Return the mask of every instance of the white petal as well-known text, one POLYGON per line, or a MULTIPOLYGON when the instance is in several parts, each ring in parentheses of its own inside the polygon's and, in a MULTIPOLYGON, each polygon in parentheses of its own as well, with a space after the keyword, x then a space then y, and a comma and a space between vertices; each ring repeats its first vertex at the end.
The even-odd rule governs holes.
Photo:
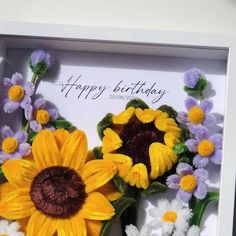
POLYGON ((166 235, 170 235, 172 232, 174 228, 174 224, 169 222, 164 222, 162 226, 162 234, 164 235, 168 234, 166 235))
POLYGON ((140 236, 139 233, 139 232, 136 226, 135 226, 131 224, 129 225, 127 225, 125 229, 125 231, 127 235, 128 236, 140 236))
POLYGON ((200 236, 200 230, 198 226, 194 225, 192 225, 189 230, 187 234, 187 236, 200 236))

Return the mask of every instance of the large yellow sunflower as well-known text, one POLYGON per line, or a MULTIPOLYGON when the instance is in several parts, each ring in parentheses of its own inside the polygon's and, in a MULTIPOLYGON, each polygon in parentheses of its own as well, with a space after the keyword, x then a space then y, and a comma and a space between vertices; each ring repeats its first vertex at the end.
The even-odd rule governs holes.
POLYGON ((112 117, 112 125, 109 127, 103 130, 102 148, 103 158, 106 160, 112 160, 117 166, 119 175, 128 183, 132 186, 145 189, 148 188, 150 181, 155 179, 171 169, 173 165, 177 162, 177 156, 172 149, 179 141, 181 130, 175 120, 169 117, 168 113, 159 110, 145 109, 130 107, 119 114, 112 117))
POLYGON ((101 220, 108 220, 116 213, 113 207, 102 193, 106 189, 103 185, 107 183, 117 174, 117 168, 115 164, 108 160, 92 160, 86 162, 87 154, 87 140, 85 134, 81 131, 77 130, 70 134, 63 132, 54 133, 48 130, 42 130, 36 137, 32 145, 33 161, 29 160, 10 160, 4 163, 2 169, 9 182, 3 186, 1 193, 0 206, 0 216, 9 219, 17 220, 29 218, 26 228, 27 236, 52 236, 56 234, 59 236, 83 236, 87 235, 94 236, 98 236, 101 228, 101 220), (11 191, 6 193, 6 189, 11 189, 11 191))

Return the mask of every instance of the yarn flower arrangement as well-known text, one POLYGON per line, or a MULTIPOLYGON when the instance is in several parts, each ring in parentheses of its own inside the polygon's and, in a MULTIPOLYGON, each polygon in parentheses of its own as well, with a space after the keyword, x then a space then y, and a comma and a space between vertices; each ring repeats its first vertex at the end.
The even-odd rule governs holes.
POLYGON ((97 131, 101 141, 101 145, 88 151, 88 143, 86 134, 61 117, 57 109, 37 93, 37 87, 54 64, 54 59, 49 53, 42 50, 36 50, 30 55, 29 66, 32 71, 32 80, 28 83, 20 73, 15 73, 9 78, 1 79, 2 110, 7 115, 21 109, 22 117, 22 127, 16 130, 4 124, 0 129, 0 235, 8 236, 19 235, 62 236, 66 235, 85 236, 109 236, 114 225, 120 220, 123 235, 134 236, 151 236, 156 229, 163 235, 187 236, 200 235, 200 225, 202 216, 206 207, 209 202, 219 200, 219 191, 209 192, 206 181, 211 173, 204 168, 211 162, 215 165, 220 165, 222 157, 222 134, 211 133, 211 128, 215 121, 215 117, 211 112, 213 108, 213 102, 204 97, 204 91, 208 83, 203 73, 199 70, 194 68, 186 72, 184 76, 185 90, 189 95, 185 102, 186 112, 176 112, 171 106, 163 105, 158 108, 151 108, 143 101, 139 99, 131 100, 119 114, 108 113, 97 125, 97 131), (151 195, 157 196, 157 206, 150 209, 148 213, 152 220, 141 227, 137 229, 137 213, 140 198, 144 198, 151 195), (176 194, 171 201, 164 199, 158 199, 158 193, 167 191, 175 188, 176 194))

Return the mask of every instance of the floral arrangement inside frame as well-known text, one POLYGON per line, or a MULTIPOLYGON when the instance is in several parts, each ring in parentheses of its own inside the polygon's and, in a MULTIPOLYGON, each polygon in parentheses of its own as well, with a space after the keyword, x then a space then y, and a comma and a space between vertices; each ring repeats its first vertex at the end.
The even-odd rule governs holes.
POLYGON ((0 235, 9 236, 57 236, 108 236, 114 226, 119 220, 122 230, 122 235, 133 236, 169 235, 176 236, 194 236, 201 235, 200 228, 201 220, 208 203, 219 199, 219 191, 209 191, 206 182, 211 173, 206 167, 210 162, 217 166, 221 165, 222 157, 222 134, 215 132, 213 128, 216 117, 212 114, 213 103, 205 93, 208 82, 204 74, 198 69, 194 68, 187 71, 184 75, 183 83, 186 94, 185 111, 177 111, 167 104, 151 108, 139 98, 129 101, 124 109, 118 114, 107 113, 98 124, 94 134, 98 134, 101 140, 101 145, 88 150, 88 139, 82 127, 75 127, 68 121, 62 118, 56 108, 37 93, 37 86, 54 64, 54 59, 49 53, 42 50, 36 50, 30 55, 29 66, 33 73, 32 82, 27 82, 20 73, 14 73, 11 78, 1 78, 1 99, 3 112, 7 114, 22 110, 22 129, 14 130, 10 127, 5 125, 0 129, 0 235), (147 213, 151 220, 138 228, 137 223, 138 212, 140 199, 147 198, 152 195, 156 197, 156 204, 147 213), (173 189, 172 200, 160 198, 158 194, 173 189))

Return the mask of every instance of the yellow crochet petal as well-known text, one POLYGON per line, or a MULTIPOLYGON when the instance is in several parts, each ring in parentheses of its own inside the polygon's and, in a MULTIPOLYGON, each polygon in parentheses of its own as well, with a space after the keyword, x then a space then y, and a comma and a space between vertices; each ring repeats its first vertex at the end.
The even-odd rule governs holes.
POLYGON ((135 114, 138 119, 143 123, 149 123, 153 121, 154 121, 155 117, 156 119, 156 114, 159 114, 154 110, 150 109, 146 109, 142 110, 141 108, 138 108, 135 110, 135 114))
POLYGON ((87 162, 82 169, 80 173, 81 176, 85 185, 86 185, 86 192, 88 193, 97 189, 105 184, 111 180, 117 173, 117 169, 116 165, 112 162, 108 160, 93 160, 88 162, 87 162))
POLYGON ((52 218, 45 215, 38 211, 35 211, 30 218, 27 227, 27 236, 39 235, 42 236, 53 236, 56 231, 56 226, 57 220, 56 218, 52 218))
POLYGON ((66 219, 57 219, 57 236, 86 236, 87 234, 86 225, 85 221, 78 212, 76 215, 70 218, 66 219))
POLYGON ((16 188, 16 187, 8 182, 4 182, 6 183, 0 184, 0 201, 7 195, 11 192, 15 190, 16 188))
POLYGON ((73 169, 78 170, 83 166, 86 160, 88 149, 87 139, 85 134, 83 131, 77 130, 72 133, 69 136, 64 143, 60 151, 61 159, 62 157, 62 165, 73 169))
POLYGON ((125 177, 130 170, 133 164, 132 159, 128 156, 121 154, 114 154, 106 153, 108 154, 104 154, 103 158, 109 160, 110 160, 116 164, 117 166, 119 177, 120 175, 123 179, 125 177))
POLYGON ((91 220, 86 220, 87 231, 87 235, 90 236, 100 236, 100 234, 103 224, 101 221, 91 220))
MULTIPOLYGON (((174 125, 172 125, 173 119, 171 118, 161 118, 163 119, 158 118, 155 120, 155 124, 156 128, 162 131, 167 132, 169 127, 172 126, 174 125)), ((175 125, 174 127, 176 127, 175 125)))
POLYGON ((104 134, 102 146, 102 152, 105 153, 111 152, 116 150, 120 148, 122 145, 122 141, 117 133, 112 130, 113 129, 107 128, 103 131, 104 134))
POLYGON ((171 148, 172 148, 178 143, 180 143, 180 140, 174 136, 172 132, 169 132, 165 134, 164 137, 164 141, 166 145, 167 146, 171 148))
POLYGON ((138 163, 133 166, 132 167, 128 174, 125 178, 125 181, 131 185, 132 186, 136 186, 137 188, 141 188, 145 189, 148 188, 149 184, 149 180, 146 166, 142 163, 138 163))
POLYGON ((86 219, 95 220, 106 220, 110 219, 114 216, 115 212, 115 210, 113 207, 106 198, 102 194, 97 192, 89 193, 80 211, 81 216, 86 219))
POLYGON ((168 113, 164 112, 163 112, 160 110, 156 110, 156 119, 160 120, 165 119, 169 117, 168 113))
POLYGON ((96 159, 92 150, 89 150, 87 154, 86 161, 86 162, 96 159))
POLYGON ((31 200, 30 195, 30 189, 28 188, 19 188, 5 195, 3 199, 1 199, 0 204, 0 214, 3 218, 12 219, 20 219, 25 218, 31 215, 35 210, 34 204, 31 200))
POLYGON ((151 169, 150 178, 153 179, 157 178, 157 177, 162 175, 172 167, 177 161, 177 156, 173 151, 172 149, 160 143, 156 142, 157 143, 152 143, 149 148, 149 153, 151 165, 151 169), (156 165, 158 165, 158 168, 155 168, 156 165))
POLYGON ((108 182, 108 183, 97 189, 96 191, 101 193, 102 194, 110 201, 114 201, 118 199, 122 196, 122 192, 121 194, 116 187, 110 182, 108 182))
POLYGON ((168 133, 177 138, 178 139, 182 138, 181 137, 181 129, 176 130, 178 131, 169 131, 168 133))
POLYGON ((69 136, 70 133, 67 130, 63 129, 58 129, 54 131, 53 134, 54 136, 59 149, 60 150, 66 140, 69 136))
POLYGON ((60 164, 59 153, 58 147, 55 139, 53 133, 49 130, 45 129, 45 130, 40 131, 36 136, 33 142, 32 147, 32 151, 36 166, 39 170, 52 166, 55 166, 60 164))
POLYGON ((135 108, 134 107, 130 107, 128 108, 124 111, 117 115, 114 115, 112 118, 113 125, 114 124, 126 124, 128 123, 130 119, 133 115, 135 111, 135 108))
POLYGON ((2 167, 3 172, 5 176, 11 184, 17 187, 30 187, 33 179, 36 175, 38 171, 37 170, 35 165, 33 162, 21 159, 22 160, 9 160, 4 163, 2 167))

